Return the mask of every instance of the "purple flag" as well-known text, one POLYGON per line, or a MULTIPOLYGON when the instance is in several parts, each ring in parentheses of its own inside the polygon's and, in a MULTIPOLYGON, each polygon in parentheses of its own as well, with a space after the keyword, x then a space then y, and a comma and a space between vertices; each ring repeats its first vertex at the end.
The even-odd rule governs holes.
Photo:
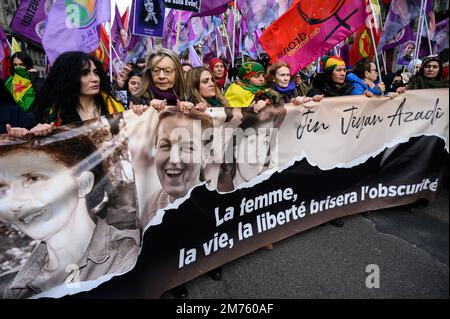
POLYGON ((226 47, 223 41, 222 35, 221 34, 218 28, 216 27, 215 31, 209 34, 203 39, 204 43, 202 49, 202 53, 204 61, 208 61, 213 58, 216 57, 221 57, 221 56, 225 57, 226 53, 226 47))
POLYGON ((220 29, 216 28, 214 34, 213 32, 211 36, 212 38, 216 43, 216 57, 219 57, 224 56, 224 55, 226 51, 226 47, 223 40, 222 35, 219 30, 220 29))
POLYGON ((36 43, 40 44, 45 30, 45 24, 50 10, 54 2, 55 1, 35 0, 22 0, 10 24, 10 28, 19 34, 36 43))
POLYGON ((385 51, 392 48, 397 47, 397 46, 409 41, 412 41, 416 38, 413 38, 413 32, 412 27, 413 26, 409 25, 403 29, 398 32, 392 40, 387 43, 386 44, 382 49, 385 51))
POLYGON ((176 20, 175 18, 176 10, 171 9, 167 15, 165 21, 164 25, 163 32, 162 44, 164 48, 168 48, 170 49, 172 48, 172 44, 171 40, 173 31, 176 26, 176 20))
MULTIPOLYGON (((137 59, 141 58, 145 56, 146 48, 146 38, 142 36, 131 34, 126 50, 125 63, 135 63, 137 59)), ((133 0, 130 13, 131 14, 128 25, 128 30, 130 30, 134 23, 134 13, 133 15, 135 3, 133 0)))
POLYGON ((229 1, 231 0, 214 0, 216 1, 208 0, 202 0, 201 3, 200 12, 193 15, 194 17, 197 16, 206 16, 219 15, 223 13, 227 10, 229 1))
POLYGON ((448 34, 449 26, 449 18, 446 18, 446 19, 436 24, 435 39, 434 53, 436 54, 441 52, 444 49, 449 47, 449 32, 448 34))
POLYGON ((5 57, 5 51, 8 45, 7 42, 6 36, 4 32, 2 27, 0 27, 0 63, 5 57))
POLYGON ((202 55, 205 61, 209 61, 211 58, 216 57, 215 51, 216 52, 215 44, 215 40, 214 40, 212 35, 208 35, 210 36, 205 37, 203 41, 202 51, 202 55))
POLYGON ((99 44, 99 34, 97 28, 99 24, 110 20, 110 0, 94 0, 76 1, 56 0, 49 13, 46 28, 42 39, 42 43, 50 62, 53 63, 60 54, 69 51, 82 51, 88 53, 95 51, 99 44))
POLYGON ((237 0, 237 5, 241 13, 246 22, 247 26, 249 32, 255 32, 267 27, 288 9, 292 3, 292 0, 289 0, 285 3, 281 5, 275 0, 237 0))
POLYGON ((112 45, 120 58, 121 58, 122 60, 125 55, 125 48, 127 47, 129 40, 129 38, 127 34, 123 25, 120 13, 116 3, 115 10, 115 14, 114 21, 111 28, 111 37, 112 45))
POLYGON ((111 28, 111 34, 112 42, 111 44, 113 49, 112 52, 113 59, 112 64, 116 73, 120 71, 122 67, 122 63, 125 59, 127 52, 126 48, 128 47, 130 41, 130 37, 127 33, 123 24, 119 10, 116 3, 115 10, 115 16, 113 24, 111 28))
POLYGON ((184 50, 188 48, 190 43, 193 39, 191 22, 190 21, 190 17, 192 16, 192 12, 175 10, 173 12, 173 26, 171 32, 170 41, 170 46, 174 52, 178 54, 183 52, 184 50), (180 19, 180 30, 178 40, 178 50, 176 50, 177 33, 178 25, 180 19))
POLYGON ((131 13, 134 17, 132 26, 133 30, 133 34, 163 38, 164 21, 165 15, 165 8, 162 3, 162 0, 135 0, 133 3, 135 4, 134 9, 131 13))
MULTIPOLYGON (((395 37, 399 32, 410 24, 414 19, 420 15, 421 0, 392 0, 388 14, 383 28, 383 32, 377 49, 378 52, 382 51, 383 47, 395 38, 395 37)), ((428 15, 432 8, 432 1, 428 0, 426 3, 425 11, 428 15)))
POLYGON ((203 63, 197 53, 194 47, 192 46, 190 47, 189 48, 189 60, 193 67, 196 67, 203 66, 203 63))

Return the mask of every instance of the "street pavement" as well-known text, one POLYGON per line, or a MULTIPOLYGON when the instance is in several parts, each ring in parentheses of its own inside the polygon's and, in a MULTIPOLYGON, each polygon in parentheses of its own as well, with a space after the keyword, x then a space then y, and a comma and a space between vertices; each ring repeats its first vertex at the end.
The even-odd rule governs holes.
MULTIPOLYGON (((447 185, 441 192, 439 198, 427 207, 419 207, 413 212, 407 212, 398 207, 374 212, 358 214, 344 218, 345 226, 338 228, 327 223, 275 243, 272 250, 260 249, 222 266, 224 278, 220 281, 214 281, 205 274, 187 283, 190 299, 262 299, 363 298, 449 298, 449 190, 447 185), (374 269, 379 271, 379 288, 366 286, 366 279, 370 275, 368 282, 376 284, 374 269)), ((162 298, 169 299, 174 298, 167 292, 162 298)))

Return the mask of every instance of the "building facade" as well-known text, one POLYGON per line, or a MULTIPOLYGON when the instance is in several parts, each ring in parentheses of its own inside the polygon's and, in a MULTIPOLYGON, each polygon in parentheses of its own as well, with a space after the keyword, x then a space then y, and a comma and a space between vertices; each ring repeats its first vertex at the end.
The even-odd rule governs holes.
POLYGON ((30 55, 33 60, 34 64, 34 68, 39 72, 41 77, 44 77, 45 71, 45 55, 44 50, 40 47, 31 43, 18 35, 14 33, 14 31, 9 28, 9 26, 13 18, 18 6, 20 2, 19 0, 0 0, 0 27, 2 27, 8 39, 11 44, 11 37, 13 36, 21 43, 25 43, 26 47, 26 52, 30 55))

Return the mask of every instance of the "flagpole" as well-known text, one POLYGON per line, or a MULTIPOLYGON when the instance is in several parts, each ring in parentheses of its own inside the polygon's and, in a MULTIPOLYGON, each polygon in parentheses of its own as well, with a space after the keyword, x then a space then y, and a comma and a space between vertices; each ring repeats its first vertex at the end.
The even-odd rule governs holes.
MULTIPOLYGON (((381 75, 381 71, 378 57, 377 50, 376 46, 375 39, 372 26, 372 19, 370 18, 368 19, 369 23, 369 27, 372 41, 374 48, 375 55, 374 53, 377 68, 378 74, 381 83, 382 80, 381 75)), ((375 20, 374 12, 372 10, 372 16, 375 20)))
POLYGON ((259 50, 257 44, 255 40, 255 36, 256 37, 254 33, 252 37, 251 35, 250 37, 252 40, 254 44, 259 60, 261 58, 259 50))
POLYGON ((225 32, 225 36, 227 43, 227 47, 230 53, 232 65, 234 66, 234 59, 230 43, 229 39, 228 34, 226 31, 226 27, 224 24, 223 14, 222 17, 222 25, 224 28, 225 32))
POLYGON ((425 9, 427 2, 427 0, 424 0, 424 3, 422 7, 421 5, 421 14, 422 20, 420 26, 420 31, 418 31, 418 40, 417 55, 417 59, 420 53, 420 50, 422 34, 424 26, 424 21, 426 20, 425 9))
POLYGON ((5 35, 5 39, 8 45, 11 52, 12 52, 12 46, 10 42, 9 41, 5 35))
POLYGON ((243 18, 239 15, 238 14, 239 20, 239 25, 238 23, 239 33, 239 43, 238 50, 240 50, 241 56, 241 60, 243 64, 244 62, 244 57, 242 43, 243 34, 242 33, 242 27, 241 20, 243 18))
POLYGON ((150 53, 153 49, 152 43, 152 39, 151 36, 147 36, 147 45, 145 59, 146 67, 147 67, 150 55, 150 53))
MULTIPOLYGON (((422 18, 423 14, 424 0, 421 0, 420 12, 419 21, 415 43, 414 59, 415 61, 418 57, 419 51, 419 40, 421 33, 422 18)), ((416 73, 415 68, 413 70, 413 75, 416 73)))
POLYGON ((113 45, 112 48, 112 49, 116 55, 118 59, 121 66, 122 67, 124 67, 124 63, 123 62, 120 58, 115 48, 114 47, 113 45))
MULTIPOLYGON (((380 81, 382 81, 381 75, 382 75, 381 71, 380 66, 377 49, 374 35, 372 25, 372 19, 369 19, 369 23, 370 27, 372 41, 374 48, 374 54, 377 66, 379 78, 380 78, 380 81)), ((371 12, 374 22, 375 29, 378 29, 378 23, 377 18, 375 14, 375 10, 373 4, 371 0, 369 0, 369 4, 370 6, 371 12)))
MULTIPOLYGON (((379 14, 380 32, 383 30, 383 18, 381 12, 381 6, 379 0, 376 0, 378 8, 380 8, 379 14)), ((384 67, 385 74, 387 77, 388 73, 386 60, 386 56, 385 51, 382 51, 381 53, 383 65, 384 67)), ((375 54, 379 53, 377 52, 379 51, 375 50, 375 54)), ((371 1, 370 3, 372 5, 373 5, 371 1)))
POLYGON ((340 57, 340 54, 338 52, 337 47, 336 45, 333 49, 335 56, 336 56, 340 57))
POLYGON ((178 55, 179 42, 179 38, 181 25, 181 10, 178 10, 178 14, 177 31, 176 40, 175 51, 178 55))
POLYGON ((234 6, 232 10, 233 10, 233 30, 232 35, 233 33, 232 46, 232 67, 234 67, 234 61, 235 51, 235 47, 236 27, 236 13, 237 1, 234 1, 234 6))
POLYGON ((218 59, 220 55, 219 54, 218 38, 218 35, 216 31, 215 34, 216 32, 215 36, 216 52, 216 56, 218 59))
POLYGON ((423 15, 424 13, 424 19, 425 25, 427 32, 427 36, 429 48, 430 54, 431 55, 433 54, 432 49, 431 41, 430 36, 429 27, 426 14, 425 10, 425 6, 423 9, 424 9, 423 15))
POLYGON ((387 65, 385 52, 382 52, 382 60, 385 72, 386 77, 388 74, 387 69, 387 65))
POLYGON ((110 20, 108 23, 109 29, 108 27, 109 33, 109 73, 110 81, 111 85, 113 83, 112 72, 112 64, 113 60, 112 49, 112 38, 111 34, 112 24, 110 20))

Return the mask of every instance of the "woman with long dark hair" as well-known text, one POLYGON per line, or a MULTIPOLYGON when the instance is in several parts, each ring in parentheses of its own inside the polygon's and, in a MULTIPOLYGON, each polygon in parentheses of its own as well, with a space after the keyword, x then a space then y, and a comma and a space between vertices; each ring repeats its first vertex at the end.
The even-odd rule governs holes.
POLYGON ((84 121, 104 115, 122 112, 124 109, 123 105, 113 97, 110 84, 100 62, 91 55, 77 51, 64 53, 58 57, 54 63, 46 80, 44 87, 45 96, 36 114, 38 121, 45 124, 39 124, 30 130, 23 129, 17 130, 15 135, 23 136, 32 133, 39 136, 48 135, 56 125, 56 127, 80 121, 84 121))
POLYGON ((108 79, 99 61, 88 54, 81 52, 67 52, 59 56, 53 65, 45 83, 46 96, 43 105, 46 109, 44 115, 48 122, 54 122, 56 126, 59 126, 75 122, 87 120, 103 115, 111 114, 124 111, 124 107, 112 95, 112 90, 108 79))

